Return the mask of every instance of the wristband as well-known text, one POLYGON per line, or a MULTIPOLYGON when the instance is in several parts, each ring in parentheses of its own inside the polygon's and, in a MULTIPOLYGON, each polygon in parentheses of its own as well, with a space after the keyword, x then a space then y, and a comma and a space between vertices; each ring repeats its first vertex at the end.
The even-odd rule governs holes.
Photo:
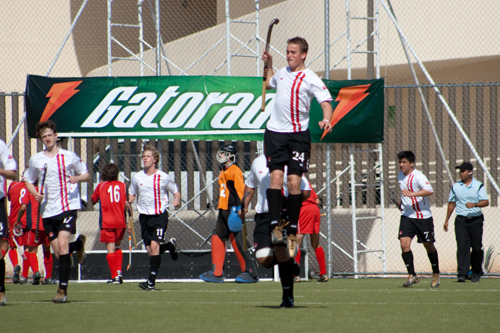
POLYGON ((476 202, 475 205, 476 209, 478 206, 478 204, 476 202))
POLYGON ((326 119, 325 119, 322 120, 328 122, 330 121, 326 119))

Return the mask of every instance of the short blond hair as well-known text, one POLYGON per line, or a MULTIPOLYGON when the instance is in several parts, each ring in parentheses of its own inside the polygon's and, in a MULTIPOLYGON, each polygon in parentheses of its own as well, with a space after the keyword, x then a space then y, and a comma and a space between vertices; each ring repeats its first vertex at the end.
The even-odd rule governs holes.
POLYGON ((159 152, 157 148, 150 144, 145 144, 143 147, 143 152, 142 152, 144 155, 144 152, 148 151, 152 152, 153 157, 155 160, 155 166, 158 167, 159 160, 160 156, 159 152))

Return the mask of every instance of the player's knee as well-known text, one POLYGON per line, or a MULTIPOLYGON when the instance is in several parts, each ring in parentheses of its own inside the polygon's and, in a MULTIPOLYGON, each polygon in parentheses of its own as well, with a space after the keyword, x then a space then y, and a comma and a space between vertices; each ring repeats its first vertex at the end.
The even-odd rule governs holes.
POLYGON ((256 251, 256 257, 258 264, 266 268, 269 268, 273 266, 274 262, 274 256, 272 248, 264 248, 256 251))

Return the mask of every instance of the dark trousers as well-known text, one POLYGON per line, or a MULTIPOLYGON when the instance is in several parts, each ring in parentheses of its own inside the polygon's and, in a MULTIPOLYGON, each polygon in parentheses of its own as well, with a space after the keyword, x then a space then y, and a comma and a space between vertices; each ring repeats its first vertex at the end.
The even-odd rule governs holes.
POLYGON ((484 216, 483 215, 475 217, 469 218, 462 216, 457 216, 455 220, 455 230, 457 245, 457 269, 458 275, 466 277, 469 271, 469 267, 472 267, 472 271, 477 274, 480 274, 482 270, 483 255, 482 240, 484 216))

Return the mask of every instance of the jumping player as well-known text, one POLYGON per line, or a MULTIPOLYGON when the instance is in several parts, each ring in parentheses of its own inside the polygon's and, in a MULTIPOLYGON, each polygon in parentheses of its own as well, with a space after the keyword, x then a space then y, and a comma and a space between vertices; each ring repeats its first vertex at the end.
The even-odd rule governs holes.
POLYGON ((156 168, 160 156, 158 150, 151 145, 145 145, 143 149, 142 156, 143 165, 144 169, 133 176, 129 190, 129 200, 126 204, 127 210, 132 211, 131 205, 138 194, 138 200, 137 207, 140 214, 139 219, 141 227, 141 234, 150 258, 150 273, 147 281, 139 283, 139 287, 145 290, 154 291, 156 279, 161 263, 161 254, 168 250, 173 259, 177 261, 177 255, 175 245, 175 238, 172 238, 169 243, 161 244, 164 240, 168 224, 168 213, 167 208, 169 204, 168 192, 172 193, 174 197, 172 204, 175 208, 180 207, 181 195, 177 186, 168 174, 156 168))
POLYGON ((0 305, 6 305, 5 287, 4 283, 5 277, 5 260, 4 258, 8 251, 9 245, 9 229, 6 205, 5 197, 6 197, 5 189, 6 189, 5 179, 14 180, 17 176, 17 164, 10 153, 7 146, 4 141, 0 140, 0 305))
POLYGON ((268 72, 266 85, 268 89, 276 89, 275 104, 264 135, 265 151, 268 166, 271 173, 271 184, 267 194, 270 210, 269 214, 274 228, 273 235, 273 243, 283 243, 285 239, 282 233, 284 226, 279 224, 282 205, 281 192, 284 176, 284 165, 288 166, 287 178, 290 194, 288 198, 288 215, 291 221, 286 230, 287 252, 290 258, 294 258, 298 249, 295 238, 300 212, 302 199, 300 186, 302 174, 308 171, 311 146, 311 137, 308 129, 310 105, 314 96, 322 107, 324 119, 318 123, 320 128, 331 132, 332 128, 330 122, 333 111, 330 103, 332 99, 329 91, 319 77, 313 72, 305 67, 305 61, 308 50, 308 43, 304 38, 295 37, 288 40, 286 54, 288 65, 274 74, 271 54, 266 52, 262 56, 263 61, 267 64, 268 72))
POLYGON ((106 283, 111 284, 123 284, 122 269, 123 254, 120 245, 125 233, 127 227, 125 217, 126 185, 118 180, 119 172, 119 167, 115 164, 108 164, 103 169, 101 176, 101 180, 94 192, 91 198, 93 206, 100 201, 100 216, 99 220, 100 232, 100 242, 105 242, 108 253, 106 257, 111 274, 111 279, 106 283))
MULTIPOLYGON (((82 208, 78 183, 91 180, 86 165, 75 153, 60 148, 57 143, 57 132, 56 125, 53 121, 49 120, 37 124, 35 128, 38 137, 45 146, 44 150, 31 157, 23 177, 26 186, 29 191, 41 205, 41 214, 44 228, 49 238, 54 253, 60 260, 59 275, 59 285, 57 293, 53 300, 56 303, 65 303, 67 299, 67 291, 71 265, 70 253, 72 249, 70 245, 70 237, 76 228, 77 210, 82 208), (41 179, 45 172, 45 183, 43 187, 43 195, 37 191, 34 184, 41 179), (46 164, 47 169, 43 169, 46 164)), ((83 260, 86 236, 80 235, 74 245, 79 263, 83 260)))
POLYGON ((434 245, 435 240, 433 218, 430 209, 430 203, 427 197, 433 194, 433 189, 425 175, 414 168, 415 156, 413 152, 409 151, 402 151, 397 155, 401 172, 398 175, 398 180, 401 191, 401 217, 399 231, 399 237, 403 260, 407 268, 408 274, 408 278, 403 285, 408 287, 420 281, 414 269, 414 263, 413 254, 411 250, 411 242, 415 235, 417 236, 417 241, 423 245, 427 252, 433 271, 431 287, 438 287, 440 284, 440 273, 439 268, 438 253, 434 245))
MULTIPOLYGON (((29 203, 29 193, 25 186, 24 182, 14 181, 10 184, 7 196, 10 203, 9 223, 10 235, 9 241, 10 243, 9 257, 14 268, 14 271, 12 280, 14 284, 20 283, 24 283, 28 282, 20 277, 21 267, 19 264, 18 255, 18 251, 25 251, 26 258, 29 258, 27 249, 24 245, 27 237, 26 214, 22 214, 20 221, 18 223, 18 215, 20 207, 24 203, 29 203), (17 245, 22 246, 24 249, 17 249, 17 245), (15 236, 15 229, 20 236, 15 236)), ((23 260, 23 266, 22 273, 29 271, 29 260, 23 260)))
POLYGON ((228 222, 233 207, 241 207, 241 200, 243 196, 244 186, 243 174, 240 168, 235 164, 236 150, 232 145, 225 145, 220 147, 217 153, 217 159, 222 167, 219 177, 220 192, 218 206, 219 211, 215 229, 211 239, 212 270, 205 272, 199 277, 206 282, 212 282, 219 283, 224 282, 223 269, 226 251, 226 241, 230 240, 239 263, 240 267, 242 273, 237 276, 235 281, 239 283, 253 283, 258 282, 258 279, 255 265, 248 251, 244 251, 243 242, 244 242, 241 231, 236 231, 230 230, 228 222))
MULTIPOLYGON (((255 216, 254 243, 257 261, 262 267, 269 268, 277 263, 282 287, 282 302, 280 307, 293 308, 294 304, 293 286, 294 276, 299 276, 301 270, 294 259, 289 258, 286 248, 284 244, 273 244, 271 235, 273 230, 270 217, 270 207, 267 199, 266 192, 270 187, 271 179, 265 156, 261 155, 253 161, 250 173, 245 182, 245 193, 249 192, 244 201, 241 212, 241 217, 243 220, 248 212, 248 206, 256 191, 258 189, 257 203, 255 208, 256 212, 255 216)), ((310 190, 307 180, 303 175, 300 186, 304 199, 310 195, 310 190)), ((282 186, 286 196, 288 190, 285 182, 282 186)))
MULTIPOLYGON (((316 193, 309 184, 311 191, 311 195, 307 199, 303 201, 299 219, 297 238, 297 243, 299 248, 306 234, 310 234, 310 241, 315 253, 315 254, 320 270, 318 278, 317 277, 318 282, 326 282, 329 280, 326 269, 326 263, 324 250, 319 243, 319 238, 321 214, 318 205, 318 197, 316 193)), ((295 258, 296 262, 300 265, 301 253, 299 249, 295 258)), ((300 276, 295 277, 295 282, 300 282, 300 276)))

